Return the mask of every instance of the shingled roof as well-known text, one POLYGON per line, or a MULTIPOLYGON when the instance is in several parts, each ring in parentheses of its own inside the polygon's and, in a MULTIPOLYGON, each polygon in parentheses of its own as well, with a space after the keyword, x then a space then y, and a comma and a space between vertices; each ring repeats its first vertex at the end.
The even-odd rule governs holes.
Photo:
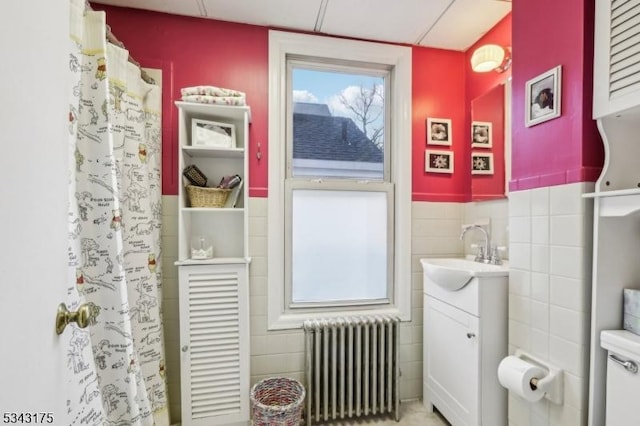
POLYGON ((304 102, 294 102, 294 114, 309 114, 325 116, 331 116, 329 108, 327 104, 312 103, 304 102))
POLYGON ((328 107, 323 104, 307 104, 301 107, 295 103, 293 116, 294 142, 293 158, 298 159, 311 159, 379 163, 383 163, 383 153, 356 125, 350 118, 326 115, 324 114, 325 108, 319 107, 308 107, 308 105, 317 105, 326 107, 328 113, 328 107), (297 111, 314 112, 310 113, 295 112, 297 111))

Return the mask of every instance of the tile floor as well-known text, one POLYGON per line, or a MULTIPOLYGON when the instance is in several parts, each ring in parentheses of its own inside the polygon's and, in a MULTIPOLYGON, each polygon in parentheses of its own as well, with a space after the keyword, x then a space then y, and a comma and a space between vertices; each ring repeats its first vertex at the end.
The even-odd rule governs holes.
POLYGON ((400 421, 398 422, 391 418, 370 418, 361 420, 344 422, 335 422, 323 423, 323 426, 331 426, 366 425, 391 426, 449 426, 449 423, 438 413, 428 413, 421 400, 407 401, 401 403, 401 411, 400 421))

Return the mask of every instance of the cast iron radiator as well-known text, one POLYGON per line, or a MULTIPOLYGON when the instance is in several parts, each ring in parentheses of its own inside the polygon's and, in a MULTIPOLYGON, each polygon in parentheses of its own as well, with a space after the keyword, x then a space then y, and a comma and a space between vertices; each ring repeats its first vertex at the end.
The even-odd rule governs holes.
POLYGON ((305 365, 307 389, 306 419, 308 425, 317 422, 381 414, 393 413, 397 422, 399 418, 399 318, 382 315, 345 317, 330 319, 308 320, 303 323, 305 334, 305 365))

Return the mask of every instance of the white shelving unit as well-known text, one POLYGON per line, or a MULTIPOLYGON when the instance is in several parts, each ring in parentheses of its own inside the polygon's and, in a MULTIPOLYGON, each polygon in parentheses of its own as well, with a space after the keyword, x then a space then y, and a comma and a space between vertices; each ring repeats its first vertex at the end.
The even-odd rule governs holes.
POLYGON ((640 288, 640 262, 638 256, 640 252, 640 74, 637 69, 640 62, 640 46, 631 42, 640 36, 640 2, 596 1, 594 67, 594 100, 593 115, 603 140, 605 155, 604 167, 595 187, 595 193, 583 195, 594 200, 593 256, 589 410, 589 426, 605 425, 606 395, 607 353, 601 346, 600 337, 602 330, 623 329, 623 288, 640 288))
POLYGON ((179 187, 178 238, 179 289, 181 366, 182 426, 248 424, 250 417, 249 301, 248 280, 249 257, 248 252, 248 158, 250 109, 246 107, 213 105, 176 102, 179 112, 179 181, 184 183, 179 187), (194 165, 208 177, 208 187, 215 187, 225 175, 240 175, 243 182, 236 201, 231 195, 225 206, 217 208, 191 207, 184 186, 189 182, 181 175, 187 165, 194 165), (195 119, 233 124, 235 128, 235 148, 217 148, 192 145, 191 123, 195 119), (191 258, 191 239, 199 236, 207 236, 213 244, 213 258, 202 260, 191 258))
POLYGON ((183 183, 179 188, 179 241, 178 254, 179 264, 186 262, 190 264, 190 240, 195 235, 207 235, 212 239, 214 247, 214 257, 220 262, 227 258, 236 259, 248 259, 248 218, 246 208, 248 201, 247 181, 248 177, 248 128, 250 121, 250 109, 246 107, 212 105, 176 102, 179 112, 179 143, 180 147, 178 168, 179 178, 183 183), (223 176, 238 174, 243 178, 243 185, 235 207, 230 205, 233 200, 231 196, 224 208, 194 208, 190 207, 185 188, 186 180, 182 175, 184 167, 194 164, 208 177, 208 186, 216 186, 223 176), (218 148, 191 146, 191 122, 193 118, 234 124, 236 133, 236 148, 218 148))

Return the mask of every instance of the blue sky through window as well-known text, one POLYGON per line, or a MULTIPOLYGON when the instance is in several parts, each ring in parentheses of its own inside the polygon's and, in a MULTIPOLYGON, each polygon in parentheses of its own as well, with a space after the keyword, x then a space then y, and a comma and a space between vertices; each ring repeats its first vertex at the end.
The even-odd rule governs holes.
POLYGON ((328 103, 332 97, 337 96, 350 86, 360 87, 361 86, 369 88, 374 84, 379 85, 384 85, 383 78, 364 75, 351 74, 336 72, 319 71, 296 68, 293 72, 293 90, 301 95, 307 94, 312 95, 317 103, 328 103))
MULTIPOLYGON (((384 97, 384 78, 369 75, 331 71, 323 71, 294 68, 292 74, 293 101, 327 104, 332 115, 353 118, 353 114, 342 104, 339 98, 342 93, 350 103, 360 93, 360 87, 370 90, 375 85, 380 87, 380 92, 384 97)), ((380 127, 384 125, 384 114, 380 114, 379 119, 373 126, 380 127)), ((383 108, 384 100, 380 98, 375 101, 379 108, 383 108)))

